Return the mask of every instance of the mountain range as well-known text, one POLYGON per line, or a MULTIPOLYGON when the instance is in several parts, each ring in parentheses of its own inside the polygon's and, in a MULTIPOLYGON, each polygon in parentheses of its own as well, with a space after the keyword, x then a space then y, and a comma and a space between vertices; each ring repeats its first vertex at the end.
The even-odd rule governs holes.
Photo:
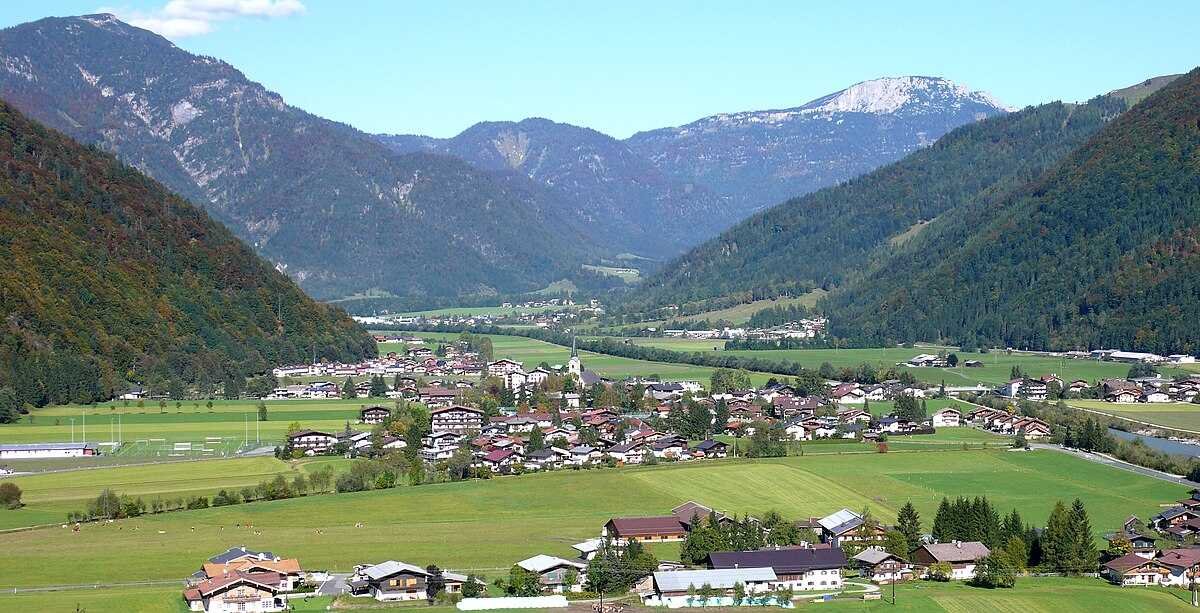
POLYGON ((376 354, 374 340, 341 310, 316 302, 208 215, 110 155, 82 145, 23 116, 6 103, 0 102, 0 259, 5 263, 0 272, 0 387, 14 390, 19 404, 92 403, 125 392, 126 381, 141 381, 161 394, 191 382, 210 393, 219 383, 232 381, 237 390, 243 378, 276 365, 307 359, 356 360, 376 354))

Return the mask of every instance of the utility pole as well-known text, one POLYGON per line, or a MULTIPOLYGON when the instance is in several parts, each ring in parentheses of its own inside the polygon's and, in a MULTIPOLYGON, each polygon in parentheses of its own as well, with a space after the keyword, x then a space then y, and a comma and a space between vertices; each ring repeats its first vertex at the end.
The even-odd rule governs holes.
POLYGON ((86 410, 81 410, 82 418, 82 440, 86 445, 86 410))
POLYGON ((1194 565, 1189 569, 1190 579, 1191 603, 1193 607, 1200 607, 1200 594, 1197 590, 1196 573, 1196 568, 1194 565))
POLYGON ((74 418, 69 418, 69 419, 71 426, 71 442, 74 443, 75 439, 74 418))

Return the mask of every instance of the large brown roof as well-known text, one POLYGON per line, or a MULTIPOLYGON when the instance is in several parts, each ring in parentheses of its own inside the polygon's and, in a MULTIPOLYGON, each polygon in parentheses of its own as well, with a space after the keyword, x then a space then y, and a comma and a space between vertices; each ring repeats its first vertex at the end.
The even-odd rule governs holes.
POLYGON ((208 563, 203 564, 203 571, 208 578, 215 578, 234 573, 252 571, 256 569, 262 569, 269 572, 276 572, 282 574, 297 574, 302 571, 297 559, 282 559, 278 561, 240 559, 226 564, 208 563))
POLYGON ((979 542, 959 542, 955 543, 949 543, 927 544, 922 546, 934 559, 940 562, 966 562, 978 560, 989 555, 990 551, 986 546, 979 542))
POLYGON ((221 591, 228 587, 244 582, 251 583, 275 593, 279 591, 279 584, 281 580, 280 574, 275 572, 249 573, 237 572, 206 580, 185 592, 185 595, 193 590, 201 596, 207 596, 221 591))
POLYGON ((677 517, 672 516, 635 517, 612 518, 610 522, 618 537, 641 536, 668 534, 680 534, 684 532, 684 527, 677 517))

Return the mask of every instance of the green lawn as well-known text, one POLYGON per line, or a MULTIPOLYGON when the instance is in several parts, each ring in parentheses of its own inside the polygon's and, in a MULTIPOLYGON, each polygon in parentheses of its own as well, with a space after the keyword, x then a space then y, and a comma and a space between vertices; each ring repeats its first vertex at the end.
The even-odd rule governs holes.
POLYGON ((553 311, 566 310, 578 308, 578 306, 513 307, 504 307, 498 306, 454 307, 409 312, 397 314, 399 316, 415 317, 456 316, 488 315, 495 316, 515 316, 553 311))
POLYGON ((827 292, 818 288, 798 297, 761 300, 736 305, 728 308, 704 312, 672 319, 641 322, 635 325, 643 327, 651 326, 670 327, 671 321, 680 320, 709 320, 715 323, 720 320, 725 320, 737 324, 746 324, 754 313, 768 308, 798 305, 812 307, 827 292))
POLYGON ((1069 400, 1068 405, 1096 410, 1116 416, 1159 425, 1170 428, 1178 428, 1187 430, 1200 431, 1200 404, 1190 403, 1140 403, 1134 404, 1112 403, 1099 400, 1069 400))
MULTIPOLYGON (((1182 497, 1186 488, 1052 452, 946 451, 879 454, 814 455, 758 461, 734 460, 634 468, 574 471, 306 498, 175 513, 84 526, 80 534, 56 527, 4 534, 7 555, 0 557, 0 587, 60 584, 63 564, 71 566, 75 583, 180 578, 193 570, 202 558, 232 545, 265 548, 297 557, 309 568, 349 569, 354 563, 391 558, 491 574, 505 571, 514 561, 536 553, 571 555, 570 543, 595 535, 609 516, 661 513, 686 500, 695 499, 730 513, 760 513, 774 508, 791 517, 821 516, 843 507, 868 507, 885 521, 892 521, 898 508, 911 499, 928 524, 941 497, 986 495, 1003 511, 1015 506, 1028 521, 1043 522, 1056 499, 1083 498, 1088 506, 1096 533, 1115 527, 1132 512, 1146 518, 1161 503, 1182 497)), ((119 491, 193 486, 193 476, 162 476, 158 485, 140 483, 135 468, 87 470, 78 477, 96 485, 120 482, 119 491)), ((52 482, 30 486, 36 500, 75 496, 82 486, 67 481, 58 489, 52 482)), ((212 487, 215 482, 196 474, 197 486, 212 487)))
MULTIPOLYGON (((1029 376, 1039 376, 1054 373, 1067 380, 1084 379, 1091 381, 1112 377, 1123 378, 1128 373, 1129 365, 1082 359, 1072 359, 997 351, 982 353, 955 351, 961 361, 976 360, 983 362, 983 367, 969 368, 962 366, 954 368, 904 368, 919 380, 932 384, 944 383, 949 386, 982 384, 999 385, 1009 380, 1013 366, 1019 366, 1029 376)), ((936 353, 938 349, 918 347, 910 349, 901 347, 858 349, 732 350, 728 354, 799 363, 808 368, 817 368, 825 361, 837 368, 858 366, 864 362, 880 368, 892 367, 922 353, 936 353)), ((632 342, 636 344, 680 351, 724 351, 724 341, 668 338, 632 338, 632 342)), ((1163 368, 1162 372, 1168 376, 1182 371, 1172 368, 1163 368)))

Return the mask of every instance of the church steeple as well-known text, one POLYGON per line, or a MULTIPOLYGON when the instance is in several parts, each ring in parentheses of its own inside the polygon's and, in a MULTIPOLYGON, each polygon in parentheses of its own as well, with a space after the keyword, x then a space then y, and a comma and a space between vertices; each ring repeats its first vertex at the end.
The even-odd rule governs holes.
POLYGON ((578 354, 576 346, 576 338, 573 334, 572 338, 571 357, 578 357, 578 354))

